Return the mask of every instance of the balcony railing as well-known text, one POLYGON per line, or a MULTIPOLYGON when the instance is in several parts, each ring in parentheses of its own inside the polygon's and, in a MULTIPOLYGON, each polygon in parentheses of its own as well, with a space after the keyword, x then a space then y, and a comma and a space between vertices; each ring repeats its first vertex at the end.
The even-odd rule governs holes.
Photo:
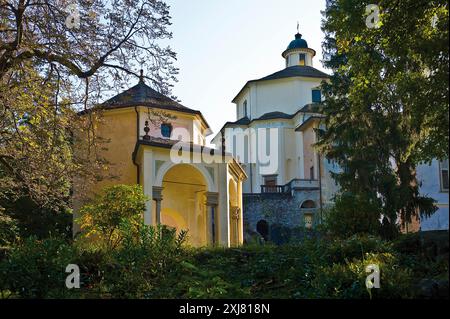
POLYGON ((290 185, 286 184, 288 185, 261 185, 261 193, 268 194, 277 194, 275 193, 281 194, 290 193, 290 185))
POLYGON ((284 185, 261 185, 261 194, 291 194, 292 189, 319 189, 319 180, 301 179, 293 179, 288 183, 284 185))
POLYGON ((319 182, 318 180, 310 179, 294 179, 289 183, 292 188, 312 189, 320 188, 319 187, 319 182))

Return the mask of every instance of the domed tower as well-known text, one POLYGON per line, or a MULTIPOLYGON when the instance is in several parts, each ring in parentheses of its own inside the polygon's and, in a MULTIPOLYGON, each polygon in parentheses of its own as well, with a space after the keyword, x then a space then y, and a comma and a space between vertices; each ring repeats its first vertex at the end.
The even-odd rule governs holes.
POLYGON ((281 55, 286 59, 286 67, 297 66, 313 66, 313 58, 316 54, 315 50, 308 47, 306 40, 302 39, 302 35, 299 33, 297 33, 294 40, 290 42, 287 48, 281 55))

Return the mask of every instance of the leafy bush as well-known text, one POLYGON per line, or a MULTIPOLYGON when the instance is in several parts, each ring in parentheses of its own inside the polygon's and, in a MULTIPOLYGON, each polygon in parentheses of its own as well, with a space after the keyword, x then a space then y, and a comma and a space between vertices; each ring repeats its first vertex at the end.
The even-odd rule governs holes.
POLYGON ((65 271, 67 265, 72 263, 74 259, 75 253, 74 249, 64 240, 51 238, 43 240, 39 240, 35 237, 30 237, 22 243, 12 248, 7 257, 0 264, 0 291, 8 291, 23 298, 40 298, 67 297, 71 295, 71 291, 65 287, 65 282, 66 276, 68 275, 65 271))
POLYGON ((336 262, 355 259, 363 259, 367 253, 393 253, 392 245, 389 242, 385 241, 378 237, 367 235, 355 235, 346 239, 337 239, 330 241, 330 243, 327 247, 327 252, 332 260, 336 262))
POLYGON ((185 255, 183 247, 186 241, 186 232, 182 231, 177 235, 175 229, 160 225, 155 227, 139 224, 137 237, 134 226, 129 222, 123 222, 120 227, 124 236, 122 244, 119 249, 117 249, 111 253, 111 259, 112 263, 106 266, 104 270, 104 277, 102 285, 114 298, 140 298, 149 297, 153 298, 162 297, 161 292, 166 286, 171 290, 179 279, 177 276, 180 265, 185 255))
POLYGON ((111 249, 117 248, 123 240, 124 236, 120 226, 125 220, 129 223, 136 234, 145 210, 145 204, 148 199, 144 194, 141 186, 137 185, 130 186, 128 185, 116 185, 104 189, 103 194, 95 199, 92 203, 84 206, 80 210, 80 218, 77 220, 80 224, 82 231, 82 237, 95 240, 98 243, 105 245, 106 248, 111 249))
POLYGON ((321 266, 316 273, 316 277, 312 281, 313 293, 315 298, 363 299, 376 297, 381 298, 409 298, 414 297, 414 279, 410 270, 401 268, 395 256, 389 253, 366 253, 362 259, 347 260, 342 263, 334 263, 330 265, 321 266), (365 282, 367 276, 366 267, 371 264, 378 265, 380 272, 380 288, 367 289, 365 282))
POLYGON ((19 230, 17 225, 17 221, 8 216, 4 214, 3 214, 0 209, 0 247, 4 247, 9 246, 16 242, 19 238, 19 230))
POLYGON ((381 230, 381 225, 379 220, 381 213, 380 206, 378 202, 363 194, 359 194, 343 193, 335 198, 335 204, 326 211, 324 223, 324 228, 334 236, 345 238, 357 234, 367 234, 378 235, 381 230))
POLYGON ((190 248, 184 245, 187 233, 176 233, 175 229, 162 226, 155 227, 124 221, 118 226, 123 238, 121 244, 112 251, 104 247, 81 245, 76 241, 71 245, 56 239, 40 241, 32 238, 13 248, 6 258, 0 264, 0 292, 12 293, 12 297, 33 298, 71 297, 94 298, 354 298, 419 298, 417 283, 423 278, 435 278, 448 283, 448 277, 442 276, 444 272, 448 273, 448 259, 431 259, 421 254, 400 253, 392 243, 373 236, 358 235, 345 239, 304 238, 303 243, 277 246, 271 243, 233 248, 190 248), (65 268, 70 262, 79 265, 81 272, 81 289, 69 290, 65 288, 65 268), (380 267, 380 289, 366 289, 366 267, 371 263, 380 267))
POLYGON ((4 207, 4 214, 14 220, 18 236, 22 238, 26 238, 33 236, 39 239, 43 239, 51 237, 60 237, 68 239, 72 238, 72 228, 73 216, 71 211, 65 207, 44 208, 39 206, 30 197, 22 197, 15 200, 5 199, 4 198, 0 200, 0 207, 4 207))

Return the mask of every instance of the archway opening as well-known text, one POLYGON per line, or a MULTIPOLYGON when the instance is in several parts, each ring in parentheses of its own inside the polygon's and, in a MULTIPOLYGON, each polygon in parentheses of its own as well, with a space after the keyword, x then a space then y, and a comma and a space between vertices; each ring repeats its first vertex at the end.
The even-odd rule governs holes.
POLYGON ((313 228, 314 222, 314 215, 313 211, 316 207, 316 205, 314 201, 310 200, 307 200, 303 202, 301 206, 301 210, 303 211, 303 225, 306 229, 310 230, 313 228))
POLYGON ((258 233, 262 236, 265 241, 268 241, 269 227, 269 225, 267 221, 265 220, 261 220, 257 222, 256 229, 258 233))
POLYGON ((316 208, 316 205, 314 201, 310 200, 306 200, 302 203, 301 207, 302 209, 315 208, 316 208))
POLYGON ((184 230, 188 230, 188 239, 189 243, 195 246, 202 246, 207 244, 205 193, 207 190, 207 184, 201 172, 191 165, 185 164, 178 164, 169 169, 165 174, 163 178, 162 185, 163 189, 162 194, 163 198, 161 208, 161 223, 175 228, 179 231, 184 230))

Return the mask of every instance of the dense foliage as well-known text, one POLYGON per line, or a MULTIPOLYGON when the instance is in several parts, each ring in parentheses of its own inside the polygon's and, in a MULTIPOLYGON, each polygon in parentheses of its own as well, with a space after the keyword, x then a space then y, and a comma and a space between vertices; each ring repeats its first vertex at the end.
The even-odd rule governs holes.
POLYGON ((449 96, 448 1, 384 1, 328 0, 322 27, 326 35, 324 43, 324 65, 334 71, 329 82, 323 84, 325 122, 326 131, 322 132, 319 146, 328 158, 336 161, 344 169, 334 176, 344 191, 370 198, 371 202, 379 201, 382 214, 393 224, 400 215, 402 223, 411 222, 419 214, 430 215, 435 211, 433 200, 420 195, 415 169, 419 163, 436 158, 448 158, 449 96), (367 6, 377 4, 378 11, 367 10, 367 6))
POLYGON ((170 48, 159 46, 159 40, 171 38, 169 8, 165 2, 157 0, 114 0, 112 6, 109 0, 81 0, 76 2, 64 0, 2 0, 0 6, 0 208, 5 214, 16 220, 21 232, 26 235, 34 232, 40 237, 56 232, 46 225, 56 224, 61 225, 61 220, 65 218, 73 200, 85 199, 93 183, 109 177, 108 163, 102 155, 108 143, 96 132, 97 125, 101 120, 101 114, 92 110, 108 96, 130 85, 130 79, 136 79, 140 76, 139 69, 143 69, 146 82, 162 93, 171 94, 171 86, 178 71, 174 66, 175 54, 170 48), (79 116, 79 110, 91 110, 84 116, 79 116), (24 215, 43 214, 27 220, 24 215), (42 229, 33 226, 37 220, 42 229))
POLYGON ((87 240, 94 239, 99 245, 104 245, 109 249, 113 249, 120 245, 123 240, 125 235, 122 228, 122 224, 126 223, 136 232, 139 230, 145 209, 145 204, 148 199, 144 194, 141 186, 137 185, 132 186, 124 185, 114 185, 104 189, 103 193, 91 202, 82 207, 79 212, 80 217, 77 221, 80 225, 82 232, 81 236, 87 240))
POLYGON ((398 229, 396 225, 379 219, 382 212, 380 198, 375 198, 364 193, 358 193, 354 194, 349 192, 345 192, 336 196, 333 205, 326 209, 324 216, 324 223, 318 227, 335 237, 342 238, 347 238, 357 234, 373 235, 380 236, 385 239, 389 239, 395 237, 398 233, 398 229))
MULTIPOLYGON (((123 244, 116 251, 69 244, 55 239, 38 240, 30 239, 10 251, 5 259, 0 262, 0 290, 5 298, 57 297, 66 298, 262 298, 410 298, 423 296, 419 284, 423 278, 446 280, 448 288, 448 258, 437 259, 433 254, 427 254, 414 237, 401 238, 393 244, 370 236, 356 236, 343 240, 306 240, 301 244, 277 246, 269 245, 250 246, 230 249, 214 248, 195 249, 184 246, 185 234, 176 235, 174 231, 166 228, 142 227, 138 239, 132 232, 127 232, 123 244), (65 268, 70 262, 81 266, 81 288, 69 290, 65 286, 65 268), (379 264, 381 274, 380 289, 367 290, 365 283, 367 274, 365 269, 368 264, 379 264)), ((448 240, 446 250, 448 255, 448 240)))

